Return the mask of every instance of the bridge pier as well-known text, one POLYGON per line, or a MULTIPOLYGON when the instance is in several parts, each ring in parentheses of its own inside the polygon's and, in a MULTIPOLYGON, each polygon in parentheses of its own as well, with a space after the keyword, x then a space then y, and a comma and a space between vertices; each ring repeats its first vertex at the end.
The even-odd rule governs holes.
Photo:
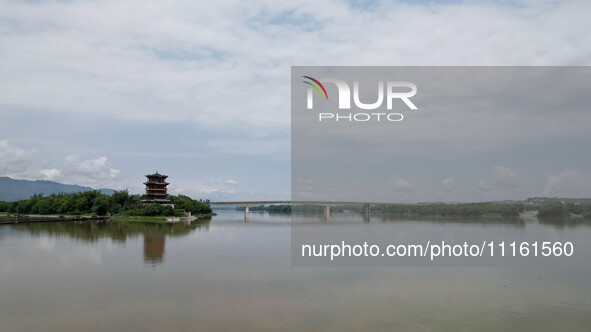
POLYGON ((247 221, 249 220, 249 205, 245 205, 245 209, 244 220, 247 221))
POLYGON ((330 205, 326 205, 325 207, 324 205, 324 218, 326 221, 330 220, 330 205))
POLYGON ((364 212, 363 214, 365 223, 366 222, 370 222, 370 205, 369 203, 365 203, 364 206, 364 212))

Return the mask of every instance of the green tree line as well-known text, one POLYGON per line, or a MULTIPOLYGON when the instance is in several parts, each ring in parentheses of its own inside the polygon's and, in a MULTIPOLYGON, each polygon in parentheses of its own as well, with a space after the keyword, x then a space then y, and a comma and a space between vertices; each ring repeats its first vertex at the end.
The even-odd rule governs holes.
MULTIPOLYGON (((577 215, 583 215, 586 219, 591 219, 591 204, 577 204, 570 202, 564 204, 560 202, 554 202, 539 206, 532 207, 519 203, 512 203, 502 204, 487 202, 480 203, 469 203, 447 204, 440 203, 428 204, 380 204, 372 205, 371 211, 380 213, 407 216, 463 217, 478 217, 486 215, 498 215, 506 217, 518 216, 520 212, 530 209, 537 209, 540 217, 566 217, 572 214, 577 215)), ((297 213, 301 214, 318 213, 323 213, 323 207, 314 205, 272 205, 268 206, 262 206, 250 207, 250 211, 266 211, 270 213, 297 213)), ((362 213, 363 207, 359 205, 337 205, 330 208, 334 212, 352 211, 362 213)), ((242 206, 236 209, 244 209, 242 206)))
MULTIPOLYGON (((488 214, 495 214, 503 216, 518 216, 520 212, 524 211, 524 204, 471 203, 459 204, 380 204, 372 205, 371 210, 377 212, 388 214, 393 214, 415 216, 430 216, 453 217, 476 217, 488 214)), ((271 213, 291 213, 291 212, 304 214, 315 213, 322 213, 324 209, 322 206, 310 205, 271 205, 267 207, 257 207, 257 210, 265 210, 271 213)), ((330 207, 332 212, 354 211, 359 213, 363 212, 363 206, 359 205, 338 205, 330 207)))
POLYGON ((591 219, 591 204, 577 204, 570 202, 564 204, 560 202, 555 202, 538 207, 538 217, 545 218, 558 218, 567 217, 572 214, 577 215, 581 215, 587 219, 591 219))
POLYGON ((378 211, 383 213, 404 215, 427 216, 452 217, 477 217, 489 214, 494 214, 507 217, 514 216, 518 216, 520 212, 524 211, 524 205, 519 203, 509 204, 499 204, 485 202, 481 203, 471 203, 449 204, 438 203, 434 204, 398 204, 378 205, 372 207, 372 211, 378 211))
POLYGON ((116 214, 140 216, 177 216, 189 211, 193 214, 207 214, 212 213, 211 207, 205 202, 195 200, 183 195, 171 195, 167 197, 175 206, 155 204, 142 204, 142 195, 131 195, 126 189, 109 195, 103 194, 98 191, 89 191, 74 193, 62 193, 45 196, 40 194, 34 195, 30 198, 13 202, 0 201, 0 212, 6 212, 16 214, 65 215, 73 215, 92 214, 97 215, 116 214))

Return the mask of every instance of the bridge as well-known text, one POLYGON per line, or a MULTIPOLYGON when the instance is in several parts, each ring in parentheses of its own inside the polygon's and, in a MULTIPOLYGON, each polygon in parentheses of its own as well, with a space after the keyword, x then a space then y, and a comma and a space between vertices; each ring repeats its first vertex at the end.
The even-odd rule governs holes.
POLYGON ((346 202, 324 201, 284 201, 278 200, 276 201, 231 201, 209 202, 208 205, 222 205, 241 206, 245 207, 244 219, 247 220, 249 219, 249 206, 253 205, 254 206, 266 205, 275 204, 288 204, 292 205, 296 204, 305 205, 309 205, 324 206, 324 216, 325 220, 330 220, 330 207, 338 205, 364 205, 364 220, 369 222, 370 218, 370 204, 373 203, 365 202, 346 202))

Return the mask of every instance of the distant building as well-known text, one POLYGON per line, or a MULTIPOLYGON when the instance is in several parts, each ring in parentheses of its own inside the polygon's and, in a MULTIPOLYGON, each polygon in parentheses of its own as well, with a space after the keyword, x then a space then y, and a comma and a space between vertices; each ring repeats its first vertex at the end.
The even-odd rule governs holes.
POLYGON ((167 190, 166 186, 170 183, 165 182, 165 179, 169 176, 160 174, 156 170, 156 173, 149 175, 144 175, 147 177, 148 181, 144 183, 146 186, 145 191, 145 199, 142 200, 143 203, 148 204, 152 203, 165 204, 169 204, 170 202, 167 198, 167 190))

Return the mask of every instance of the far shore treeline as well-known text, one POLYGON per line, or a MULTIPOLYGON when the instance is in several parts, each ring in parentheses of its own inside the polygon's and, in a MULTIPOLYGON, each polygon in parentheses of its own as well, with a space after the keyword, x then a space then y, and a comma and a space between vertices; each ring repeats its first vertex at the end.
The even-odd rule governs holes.
POLYGON ((96 215, 117 214, 127 216, 182 216, 186 211, 196 215, 212 214, 211 208, 206 202, 195 200, 183 195, 171 195, 167 197, 175 206, 155 204, 141 204, 142 195, 132 195, 126 190, 116 191, 111 195, 107 195, 95 190, 75 193, 62 193, 45 196, 39 194, 27 199, 11 202, 0 201, 0 212, 5 212, 17 214, 60 215, 80 215, 91 214, 96 215))
MULTIPOLYGON (((488 216, 517 217, 520 213, 528 211, 538 211, 537 217, 545 218, 583 217, 587 219, 591 219, 591 203, 579 204, 572 202, 563 202, 553 201, 534 206, 521 203, 496 203, 492 202, 470 203, 456 203, 452 204, 440 203, 400 204, 373 204, 370 211, 390 215, 437 217, 479 217, 488 216)), ((276 205, 264 206, 250 206, 249 211, 265 211, 272 214, 290 213, 309 214, 319 214, 323 212, 324 207, 315 205, 276 205)), ((351 212, 362 213, 364 208, 360 205, 338 205, 330 207, 332 212, 351 212)), ((238 210, 243 210, 243 207, 237 207, 238 210)))

